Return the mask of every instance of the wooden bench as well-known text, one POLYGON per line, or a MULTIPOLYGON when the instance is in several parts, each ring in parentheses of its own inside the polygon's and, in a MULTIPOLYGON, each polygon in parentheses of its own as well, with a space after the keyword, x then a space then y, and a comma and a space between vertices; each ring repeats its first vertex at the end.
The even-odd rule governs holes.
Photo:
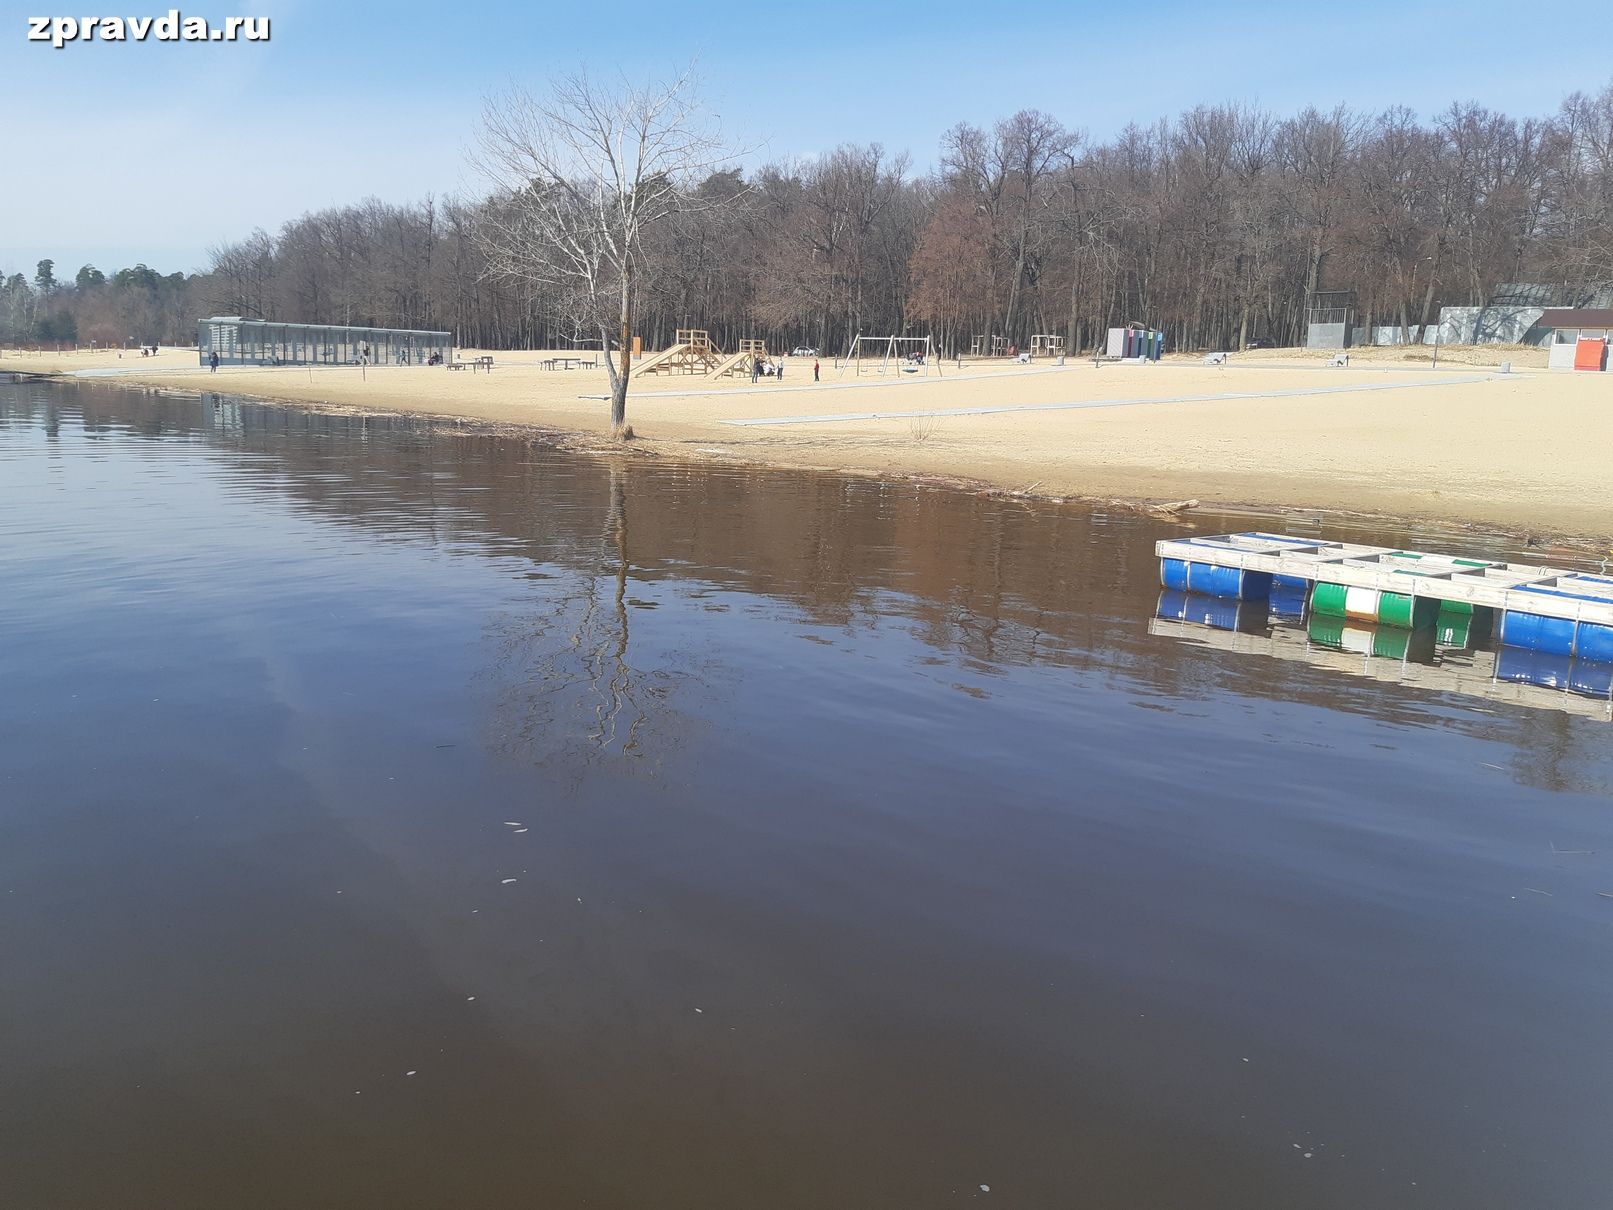
POLYGON ((1202 364, 1207 365, 1224 366, 1227 361, 1227 352, 1211 352, 1204 357, 1202 364))
POLYGON ((482 355, 474 358, 470 364, 472 365, 473 373, 478 369, 485 369, 490 373, 495 361, 491 355, 482 355))
POLYGON ((456 371, 465 369, 468 363, 461 360, 455 360, 447 363, 447 369, 456 371))

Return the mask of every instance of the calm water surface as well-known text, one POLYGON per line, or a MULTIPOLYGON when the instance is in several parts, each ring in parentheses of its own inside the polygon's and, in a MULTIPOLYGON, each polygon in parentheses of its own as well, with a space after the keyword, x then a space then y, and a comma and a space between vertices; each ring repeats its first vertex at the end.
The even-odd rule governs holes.
POLYGON ((1148 633, 1157 591, 1158 522, 824 476, 584 460, 513 441, 107 387, 0 386, 0 1203, 8 1207, 1030 1207, 1602 1207, 1613 1186, 1613 897, 1613 726, 1595 719, 1360 679, 1299 662, 1215 650, 1148 633))

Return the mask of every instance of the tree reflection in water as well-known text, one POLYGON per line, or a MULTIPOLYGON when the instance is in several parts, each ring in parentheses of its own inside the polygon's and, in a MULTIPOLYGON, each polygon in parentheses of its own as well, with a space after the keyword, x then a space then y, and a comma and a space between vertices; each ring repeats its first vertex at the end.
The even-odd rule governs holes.
POLYGON ((685 667, 636 667, 630 658, 632 612, 646 603, 629 600, 630 559, 627 473, 619 467, 609 469, 608 506, 599 542, 581 566, 569 566, 545 581, 550 590, 545 610, 536 620, 527 614, 505 615, 495 621, 498 655, 495 674, 499 684, 493 747, 502 754, 545 765, 571 768, 579 781, 586 765, 611 756, 644 773, 653 773, 681 743, 692 719, 675 708, 674 695, 701 681, 685 667))

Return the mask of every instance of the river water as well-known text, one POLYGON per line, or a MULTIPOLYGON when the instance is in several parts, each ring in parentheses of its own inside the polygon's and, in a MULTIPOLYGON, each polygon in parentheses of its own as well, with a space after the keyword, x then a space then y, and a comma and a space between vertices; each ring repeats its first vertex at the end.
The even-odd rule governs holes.
POLYGON ((842 477, 567 455, 519 440, 107 386, 0 386, 0 1203, 17 1207, 1053 1207, 1602 1207, 1613 1181, 1613 809, 1613 725, 1584 712, 1443 690, 1184 640, 1157 627, 1157 536, 1250 526, 1213 516, 1190 525, 842 477))

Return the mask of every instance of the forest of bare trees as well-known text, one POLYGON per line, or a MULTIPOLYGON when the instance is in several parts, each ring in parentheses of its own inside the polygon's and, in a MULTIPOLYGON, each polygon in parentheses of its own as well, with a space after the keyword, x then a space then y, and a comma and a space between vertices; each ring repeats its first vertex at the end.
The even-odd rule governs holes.
MULTIPOLYGON (((1285 117, 1240 105, 1206 106, 1096 142, 1052 115, 1024 110, 987 126, 957 125, 945 135, 932 173, 914 174, 908 156, 876 145, 844 145, 815 159, 712 173, 699 190, 714 202, 676 215, 649 239, 636 284, 635 329, 650 349, 667 343, 676 327, 705 327, 728 348, 740 335, 840 351, 854 333, 934 333, 949 352, 986 333, 1022 343, 1031 332, 1063 333, 1073 348, 1092 348, 1107 327, 1135 320, 1164 329, 1173 348, 1299 344, 1306 296, 1315 289, 1356 291, 1359 321, 1417 338, 1442 305, 1481 304, 1501 282, 1527 281, 1577 287, 1613 283, 1613 83, 1594 94, 1574 93, 1553 116, 1515 118, 1464 102, 1426 119, 1398 107, 1379 113, 1310 109, 1285 117)), ((105 279, 89 265, 73 280, 43 286, 19 273, 0 277, 0 340, 58 337, 193 341, 195 318, 216 312, 306 322, 449 329, 460 345, 505 348, 599 343, 564 291, 492 274, 480 230, 491 201, 429 198, 411 203, 365 202, 309 214, 214 250, 209 273, 162 278, 141 267, 105 279)))

